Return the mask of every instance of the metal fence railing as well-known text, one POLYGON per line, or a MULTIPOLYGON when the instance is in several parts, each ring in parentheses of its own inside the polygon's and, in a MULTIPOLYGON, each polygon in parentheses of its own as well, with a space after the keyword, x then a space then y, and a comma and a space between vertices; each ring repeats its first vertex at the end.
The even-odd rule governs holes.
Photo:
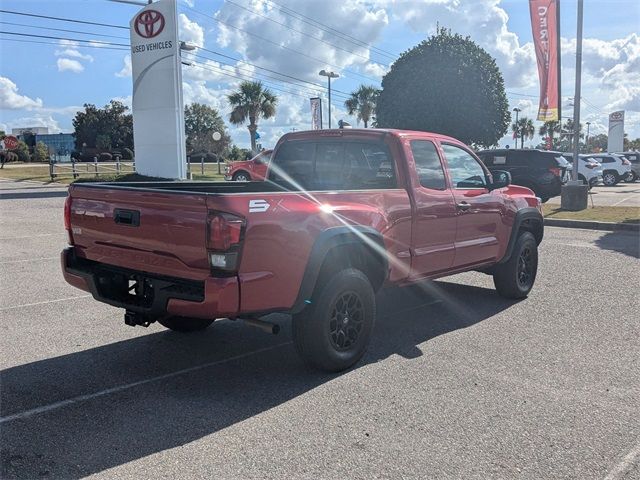
POLYGON ((115 161, 109 162, 99 162, 96 156, 92 162, 80 162, 72 158, 70 163, 49 162, 49 173, 52 181, 59 177, 66 177, 71 176, 75 179, 84 176, 93 176, 99 179, 101 175, 118 175, 131 173, 135 173, 135 162, 129 161, 121 161, 119 156, 115 156, 115 161))

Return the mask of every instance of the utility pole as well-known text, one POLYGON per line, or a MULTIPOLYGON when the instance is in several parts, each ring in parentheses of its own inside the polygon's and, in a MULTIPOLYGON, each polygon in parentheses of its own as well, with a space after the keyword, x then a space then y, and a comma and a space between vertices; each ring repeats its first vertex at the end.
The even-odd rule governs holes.
POLYGON ((589 150, 589 136, 590 126, 591 122, 586 122, 587 127, 587 131, 585 144, 586 153, 590 153, 589 150))
POLYGON ((329 130, 331 127, 331 78, 338 78, 339 74, 331 71, 327 71, 323 69, 319 73, 320 76, 326 76, 328 79, 328 120, 329 130))
POLYGON ((515 135, 515 147, 517 150, 518 136, 518 114, 522 110, 516 107, 512 109, 516 114, 515 125, 514 123, 515 127, 514 133, 515 135))
POLYGON ((580 124, 581 85, 582 48, 583 26, 583 0, 578 0, 577 21, 577 36, 576 59, 576 75, 575 84, 574 107, 573 130, 574 128, 573 163, 572 180, 577 182, 578 178, 579 146, 580 124))
POLYGON ((582 56, 583 18, 583 0, 578 0, 577 21, 576 65, 575 94, 573 101, 574 105, 573 131, 569 133, 573 135, 573 161, 572 180, 562 186, 561 197, 561 210, 578 211, 586 209, 588 204, 588 186, 578 179, 580 120, 581 73, 582 56))

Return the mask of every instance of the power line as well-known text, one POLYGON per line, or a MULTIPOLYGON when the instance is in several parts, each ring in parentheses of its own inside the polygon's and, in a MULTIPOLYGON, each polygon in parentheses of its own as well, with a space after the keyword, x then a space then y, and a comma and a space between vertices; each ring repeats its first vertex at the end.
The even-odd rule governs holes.
MULTIPOLYGON (((249 73, 240 73, 252 78, 250 78, 252 80, 257 79, 262 80, 262 78, 253 78, 252 76, 254 75, 269 79, 282 84, 289 84, 296 87, 302 89, 307 92, 312 92, 312 95, 318 95, 318 91, 304 85, 272 76, 244 69, 232 64, 223 62, 218 62, 222 65, 228 66, 234 68, 234 71, 245 72, 249 73)), ((206 60, 213 60, 211 58, 199 55, 194 55, 195 57, 200 58, 206 60)), ((324 91, 324 87, 320 86, 317 88, 324 91)), ((209 65, 216 68, 221 68, 213 65, 209 65)), ((222 69, 223 73, 227 71, 222 69)), ((346 99, 346 97, 340 99, 342 100, 346 99)))
MULTIPOLYGON (((192 65, 202 69, 207 70, 220 74, 241 80, 256 80, 255 78, 245 74, 240 73, 234 74, 229 72, 225 70, 220 67, 200 62, 193 61, 192 65)), ((304 94, 282 88, 279 84, 274 86, 273 82, 264 81, 262 82, 271 89, 303 98, 308 99, 308 94, 304 94)))
POLYGON ((86 43, 103 45, 125 47, 129 47, 129 44, 123 44, 107 42, 95 40, 75 39, 53 36, 49 36, 11 32, 0 31, 0 34, 12 35, 39 38, 49 39, 62 40, 76 42, 82 42, 86 43))
MULTIPOLYGON (((324 90, 325 86, 318 83, 313 82, 306 80, 290 75, 286 74, 264 67, 257 65, 241 59, 208 49, 203 47, 199 47, 199 49, 217 56, 238 62, 241 62, 259 69, 284 77, 300 82, 305 83, 324 90)), ((332 89, 332 92, 336 92, 343 95, 346 98, 350 96, 349 93, 334 89, 332 89)))
MULTIPOLYGON (((256 34, 219 19, 203 12, 194 9, 186 5, 185 8, 192 11, 197 14, 210 18, 210 19, 228 27, 242 32, 252 36, 275 46, 295 53, 320 63, 337 69, 342 69, 339 66, 325 62, 327 61, 312 56, 298 50, 293 49, 256 34)), ((377 80, 367 76, 345 68, 342 68, 343 71, 351 73, 353 75, 361 77, 368 80, 377 82, 377 80)))
POLYGON ((366 56, 345 48, 339 46, 300 30, 298 30, 284 23, 278 21, 247 7, 244 6, 237 3, 232 0, 225 0, 226 3, 233 5, 246 11, 263 18, 278 25, 282 26, 292 31, 313 39, 323 43, 332 47, 362 58, 368 61, 371 59, 366 56))
POLYGON ((335 34, 352 40, 351 42, 358 45, 367 47, 378 52, 379 54, 387 56, 393 60, 397 59, 399 55, 393 53, 383 49, 374 46, 366 42, 316 20, 297 11, 271 0, 266 0, 270 3, 278 6, 280 11, 314 27, 327 32, 331 31, 335 34))
MULTIPOLYGON (((51 45, 61 47, 60 43, 56 42, 51 42, 32 40, 21 39, 9 38, 2 38, 3 41, 11 42, 28 43, 47 45, 51 45)), ((105 50, 128 51, 130 50, 127 48, 114 47, 93 45, 73 45, 73 48, 92 48, 105 50)))
POLYGON ((0 13, 33 17, 59 21, 70 22, 74 23, 83 24, 106 27, 113 28, 124 29, 129 30, 128 26, 115 25, 74 19, 65 18, 42 15, 30 13, 5 10, 0 9, 0 13))
POLYGON ((129 39, 126 37, 104 34, 100 33, 79 31, 75 30, 65 29, 56 28, 52 27, 39 26, 26 24, 10 22, 0 21, 0 24, 4 24, 6 25, 24 27, 40 29, 72 33, 87 35, 97 36, 102 37, 106 37, 127 40, 129 39))

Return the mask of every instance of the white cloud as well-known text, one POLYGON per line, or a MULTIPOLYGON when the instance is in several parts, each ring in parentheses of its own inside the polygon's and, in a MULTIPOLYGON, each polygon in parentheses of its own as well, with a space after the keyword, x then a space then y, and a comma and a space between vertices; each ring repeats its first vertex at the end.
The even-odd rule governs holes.
POLYGON ((57 120, 56 120, 50 115, 46 115, 36 114, 36 115, 27 117, 23 117, 11 120, 11 124, 13 128, 33 127, 39 127, 37 126, 46 127, 49 129, 49 133, 59 133, 62 131, 57 120))
POLYGON ((118 72, 115 73, 115 76, 120 77, 129 77, 133 74, 132 73, 131 54, 127 54, 123 59, 124 65, 122 69, 118 72))
POLYGON ((204 47, 204 29, 196 22, 190 20, 184 13, 179 13, 179 36, 181 41, 201 47, 204 47))
POLYGON ((451 28, 453 33, 468 35, 494 57, 503 74, 506 84, 511 87, 522 88, 532 86, 537 82, 535 53, 532 42, 521 44, 517 35, 508 29, 508 16, 505 10, 499 6, 499 0, 475 0, 471 1, 451 0, 426 0, 419 3, 396 3, 395 16, 403 21, 416 32, 430 35, 435 34, 438 23, 441 27, 451 28))
POLYGON ((79 61, 66 58, 59 58, 57 61, 58 72, 70 71, 74 73, 79 73, 84 71, 84 67, 79 61))
POLYGON ((92 62, 95 60, 91 55, 83 54, 76 49, 71 48, 67 48, 63 50, 56 50, 54 55, 58 56, 71 57, 92 62))
POLYGON ((17 85, 12 81, 9 78, 0 76, 0 108, 4 109, 15 110, 23 109, 30 110, 42 107, 43 101, 39 98, 33 99, 27 96, 19 94, 17 85))
MULTIPOLYGON (((217 39, 221 47, 229 47, 243 55, 246 60, 272 70, 285 72, 290 75, 318 82, 318 70, 328 67, 337 70, 362 65, 371 58, 369 47, 355 44, 326 31, 311 27, 299 19, 288 16, 265 0, 254 0, 248 8, 261 14, 257 15, 226 2, 216 14, 217 18, 223 22, 236 26, 242 31, 221 24, 217 39), (295 31, 305 31, 309 36, 295 31), (279 44, 287 48, 278 48, 279 44)), ((283 4, 306 16, 344 32, 367 43, 375 43, 388 21, 386 11, 375 7, 364 1, 329 0, 321 2, 297 2, 293 0, 282 0, 283 4)))

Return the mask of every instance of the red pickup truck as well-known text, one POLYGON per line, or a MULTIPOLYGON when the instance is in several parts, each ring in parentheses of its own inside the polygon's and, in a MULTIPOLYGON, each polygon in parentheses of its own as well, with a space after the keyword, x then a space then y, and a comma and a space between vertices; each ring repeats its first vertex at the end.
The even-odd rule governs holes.
POLYGON ((226 182, 84 183, 71 185, 65 207, 65 224, 71 245, 62 252, 62 268, 67 282, 92 294, 96 300, 125 309, 125 323, 146 326, 155 321, 178 332, 204 330, 217 318, 241 319, 263 326, 265 313, 290 312, 295 346, 306 362, 320 369, 339 372, 359 361, 369 343, 376 315, 375 291, 389 283, 404 285, 470 270, 491 274, 498 292, 508 298, 525 298, 535 282, 538 258, 537 248, 544 235, 540 201, 528 188, 511 185, 508 172, 489 172, 468 147, 453 138, 422 132, 374 129, 294 132, 283 136, 275 147, 266 182, 226 182))
POLYGON ((244 161, 235 161, 225 167, 225 180, 232 181, 261 181, 265 180, 267 173, 272 150, 264 150, 251 159, 244 161))

